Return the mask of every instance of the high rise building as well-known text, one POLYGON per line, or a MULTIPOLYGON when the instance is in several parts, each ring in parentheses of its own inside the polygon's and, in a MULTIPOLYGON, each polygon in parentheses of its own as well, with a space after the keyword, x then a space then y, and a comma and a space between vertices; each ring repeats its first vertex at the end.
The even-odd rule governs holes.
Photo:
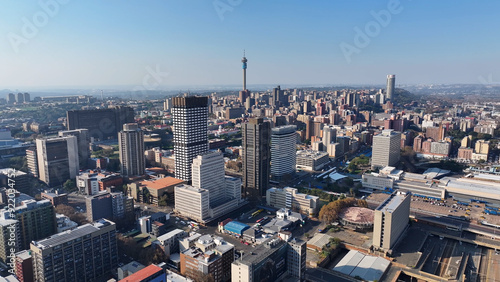
POLYGON ((222 153, 217 151, 218 152, 211 152, 198 156, 193 160, 192 169, 192 186, 196 188, 202 188, 209 191, 210 206, 216 206, 224 202, 225 198, 225 180, 224 161, 222 153))
POLYGON ((89 129, 89 136, 100 140, 113 139, 117 138, 118 131, 122 128, 125 123, 134 123, 134 111, 131 107, 119 106, 115 106, 117 107, 106 109, 78 110, 72 110, 67 112, 67 130, 84 129, 89 129))
POLYGON ((118 261, 116 231, 116 227, 114 223, 105 219, 80 226, 72 230, 57 234, 39 241, 33 241, 30 248, 33 257, 34 267, 35 281, 97 281, 112 270, 116 268, 118 261))
POLYGON ((79 162, 79 166, 81 170, 87 167, 87 163, 90 156, 90 152, 89 145, 90 140, 89 133, 88 129, 77 129, 73 130, 61 131, 58 133, 59 137, 73 136, 77 136, 79 162))
POLYGON ((182 184, 175 187, 175 210, 183 215, 193 219, 201 222, 210 217, 210 210, 209 191, 205 189, 198 188, 188 185, 182 184))
POLYGON ((386 99, 392 101, 393 99, 394 92, 395 88, 395 75, 387 75, 387 80, 386 95, 386 99))
POLYGON ((292 238, 288 243, 287 258, 287 266, 288 274, 293 277, 300 281, 304 281, 305 277, 306 263, 306 242, 296 238, 292 238))
POLYGON ((47 237, 56 233, 57 228, 56 223, 55 211, 54 207, 49 200, 43 200, 39 201, 31 200, 27 200, 20 202, 22 203, 15 208, 14 215, 7 210, 1 210, 1 217, 3 220, 14 219, 18 221, 16 228, 18 229, 19 238, 19 243, 17 246, 19 250, 29 249, 30 241, 37 240, 47 237))
POLYGON ((19 105, 20 104, 24 103, 24 94, 22 93, 17 93, 16 97, 16 101, 19 105))
POLYGON ((172 98, 173 134, 174 151, 175 165, 175 177, 187 181, 191 181, 191 167, 193 158, 208 151, 208 97, 196 97, 176 97, 172 98))
POLYGON ((29 250, 23 250, 15 254, 15 272, 16 276, 20 282, 32 282, 34 281, 33 272, 33 259, 29 250))
POLYGON ((113 219, 122 218, 128 215, 133 214, 134 209, 133 205, 133 198, 125 196, 122 192, 111 193, 107 191, 103 191, 96 195, 86 197, 86 201, 87 219, 91 222, 102 218, 109 219, 113 219))
POLYGON ((14 219, 5 219, 1 218, 0 221, 0 260, 5 263, 9 263, 10 259, 9 257, 12 252, 12 242, 14 242, 14 247, 15 251, 19 251, 20 239, 20 232, 18 226, 18 221, 14 219), (13 241, 9 238, 13 237, 14 239, 13 241))
POLYGON ((371 165, 372 169, 378 168, 382 168, 388 166, 393 166, 399 162, 400 158, 400 153, 401 133, 391 130, 383 130, 382 133, 373 137, 372 157, 371 161, 371 165))
POLYGON ((163 104, 164 107, 163 108, 165 112, 169 112, 172 106, 172 98, 169 98, 165 99, 165 100, 163 104))
POLYGON ((378 249, 388 250, 392 249, 397 242, 399 238, 406 228, 409 222, 411 193, 398 192, 397 194, 393 194, 375 209, 374 216, 373 245, 378 249))
POLYGON ((14 104, 16 101, 16 95, 12 93, 9 93, 7 97, 7 103, 10 104, 14 104))
POLYGON ((332 126, 324 126, 323 129, 323 135, 322 139, 323 143, 323 147, 324 151, 327 151, 328 145, 336 142, 336 128, 332 126))
POLYGON ((38 170, 38 160, 36 152, 36 148, 37 147, 33 146, 26 149, 26 160, 28 167, 28 172, 37 178, 39 177, 38 170))
POLYGON ((296 168, 296 144, 297 140, 296 127, 295 125, 286 125, 278 127, 272 129, 271 140, 271 163, 270 172, 273 177, 279 178, 287 174, 291 174, 295 172, 296 168))
POLYGON ((24 102, 30 102, 31 101, 30 96, 30 95, 31 94, 27 93, 22 94, 24 95, 24 102))
POLYGON ((251 118, 249 122, 242 125, 242 150, 243 172, 243 187, 245 196, 256 199, 265 196, 265 194, 269 184, 270 166, 270 142, 271 128, 269 122, 265 122, 263 118, 251 118))
POLYGON ((477 140, 475 144, 475 152, 478 154, 484 154, 488 155, 489 153, 490 141, 481 140, 477 140))
POLYGON ((144 138, 144 134, 142 130, 134 122, 129 124, 123 124, 123 131, 119 131, 119 152, 121 167, 121 171, 122 175, 127 176, 131 176, 142 175, 145 173, 144 138))
POLYGON ((36 141, 36 147, 38 167, 39 179, 51 187, 62 185, 67 180, 76 178, 79 170, 78 141, 76 136, 67 136, 58 138, 38 139, 36 141))

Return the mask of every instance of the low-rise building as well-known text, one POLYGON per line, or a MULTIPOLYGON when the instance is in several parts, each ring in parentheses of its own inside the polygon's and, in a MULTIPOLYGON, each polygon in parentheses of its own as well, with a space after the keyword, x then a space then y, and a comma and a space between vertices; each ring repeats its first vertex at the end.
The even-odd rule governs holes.
POLYGON ((204 235, 199 237, 194 246, 186 250, 180 254, 181 258, 181 274, 194 278, 197 276, 197 272, 200 271, 206 275, 211 275, 215 282, 230 280, 231 274, 231 264, 234 260, 234 245, 225 242, 222 237, 208 235, 204 235))
POLYGON ((318 213, 319 209, 319 197, 305 194, 301 193, 298 193, 298 189, 289 187, 283 188, 271 188, 266 191, 266 199, 267 205, 278 208, 287 208, 301 212, 305 214, 313 216, 318 213))
POLYGON ((187 237, 188 234, 184 231, 180 229, 175 229, 163 235, 162 235, 157 238, 157 243, 155 240, 155 243, 163 249, 166 255, 170 256, 170 254, 177 253, 179 252, 179 240, 183 239, 183 238, 187 237))
POLYGON ((165 270, 158 266, 153 264, 150 265, 121 280, 118 281, 121 282, 159 282, 166 281, 166 274, 165 270))
POLYGON ((260 245, 251 250, 249 253, 244 253, 240 259, 234 261, 231 266, 231 281, 236 282, 265 281, 278 281, 288 274, 300 280, 304 279, 305 272, 306 246, 305 242, 293 239, 288 243, 276 237, 272 237, 260 245))
POLYGON ((55 193, 42 192, 41 194, 41 198, 44 199, 51 201, 52 205, 55 207, 61 204, 63 204, 67 205, 68 203, 68 195, 64 193, 63 194, 55 193))
POLYGON ((319 171, 330 161, 329 156, 327 152, 308 150, 300 150, 302 151, 297 151, 296 156, 296 168, 311 171, 319 171))
POLYGON ((145 267, 144 265, 138 262, 134 261, 131 262, 121 267, 118 267, 117 272, 119 281, 139 271, 145 267))
POLYGON ((174 192, 174 187, 183 184, 187 182, 173 177, 165 177, 152 180, 141 181, 128 184, 128 195, 134 198, 135 201, 143 203, 149 203, 153 204, 158 205, 160 200, 164 195, 168 198, 173 198, 174 192))

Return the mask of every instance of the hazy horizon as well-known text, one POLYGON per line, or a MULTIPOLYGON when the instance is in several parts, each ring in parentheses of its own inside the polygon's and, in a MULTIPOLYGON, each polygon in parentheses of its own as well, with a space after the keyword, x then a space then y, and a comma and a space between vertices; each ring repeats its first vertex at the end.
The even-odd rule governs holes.
POLYGON ((500 40, 491 32, 500 22, 496 14, 500 7, 500 2, 423 2, 404 0, 340 2, 318 1, 313 4, 296 0, 288 1, 167 1, 136 2, 108 1, 87 1, 83 2, 55 0, 10 2, 4 1, 0 16, 4 20, 0 30, 4 36, 0 40, 0 60, 5 67, 0 70, 0 89, 18 89, 25 92, 34 89, 61 89, 127 88, 153 90, 229 86, 239 87, 242 80, 241 59, 245 48, 248 61, 247 80, 249 89, 255 85, 384 85, 387 74, 396 74, 396 85, 465 84, 500 84, 500 71, 497 67, 500 40))

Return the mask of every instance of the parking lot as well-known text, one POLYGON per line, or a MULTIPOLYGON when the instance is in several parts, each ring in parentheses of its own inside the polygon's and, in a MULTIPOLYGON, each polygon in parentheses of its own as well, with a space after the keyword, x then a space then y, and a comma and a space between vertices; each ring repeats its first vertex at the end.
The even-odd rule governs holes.
MULTIPOLYGON (((456 217, 467 217, 474 221, 480 221, 485 220, 490 223, 500 225, 500 215, 492 215, 484 214, 485 204, 481 203, 470 203, 468 206, 459 204, 451 198, 444 201, 436 201, 426 200, 420 197, 412 196, 411 206, 412 212, 418 211, 419 212, 429 213, 431 215, 440 215, 456 217)), ((388 194, 380 193, 374 193, 366 198, 370 208, 375 208, 386 199, 390 196, 388 194)))

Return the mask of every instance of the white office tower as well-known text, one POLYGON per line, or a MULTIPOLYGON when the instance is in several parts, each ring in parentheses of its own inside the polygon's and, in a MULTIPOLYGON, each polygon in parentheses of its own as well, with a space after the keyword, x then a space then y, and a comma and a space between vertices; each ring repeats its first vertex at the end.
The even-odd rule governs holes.
POLYGON ((333 143, 336 143, 336 131, 335 127, 331 126, 324 126, 323 129, 323 135, 322 139, 323 143, 323 147, 324 151, 328 151, 328 146, 333 143))
POLYGON ((193 160, 192 169, 192 186, 198 188, 202 188, 209 191, 210 205, 215 206, 220 204, 224 201, 225 195, 225 180, 224 161, 222 153, 217 151, 218 152, 211 152, 198 156, 193 160))
POLYGON ((121 166, 121 171, 122 175, 127 176, 131 176, 142 175, 145 173, 144 138, 144 132, 140 129, 136 123, 123 124, 123 130, 118 133, 119 145, 119 154, 121 166))
POLYGON ((176 212, 194 219, 201 222, 209 221, 232 211, 238 208, 241 200, 241 180, 233 177, 225 176, 224 163, 222 152, 210 152, 198 156, 192 160, 192 185, 180 185, 175 187, 175 208, 176 212))
POLYGON ((395 75, 387 75, 387 79, 386 96, 387 100, 393 100, 393 96, 395 88, 395 75))
POLYGON ((76 136, 66 136, 68 137, 41 139, 36 139, 36 147, 38 166, 39 179, 44 182, 50 187, 61 185, 67 180, 76 178, 79 168, 78 144, 76 136))
POLYGON ((278 127, 272 129, 271 140, 271 175, 274 177, 281 177, 287 174, 291 174, 295 172, 296 164, 296 125, 287 125, 278 127))
POLYGON ((401 133, 395 131, 391 129, 387 129, 382 131, 382 133, 373 137, 372 155, 371 164, 372 169, 381 168, 388 166, 394 166, 399 162, 400 158, 400 153, 401 133))
POLYGON ((197 156, 208 152, 208 97, 196 97, 176 97, 172 98, 172 106, 171 110, 173 119, 173 137, 175 165, 175 177, 187 181, 191 181, 191 176, 192 160, 197 156))

